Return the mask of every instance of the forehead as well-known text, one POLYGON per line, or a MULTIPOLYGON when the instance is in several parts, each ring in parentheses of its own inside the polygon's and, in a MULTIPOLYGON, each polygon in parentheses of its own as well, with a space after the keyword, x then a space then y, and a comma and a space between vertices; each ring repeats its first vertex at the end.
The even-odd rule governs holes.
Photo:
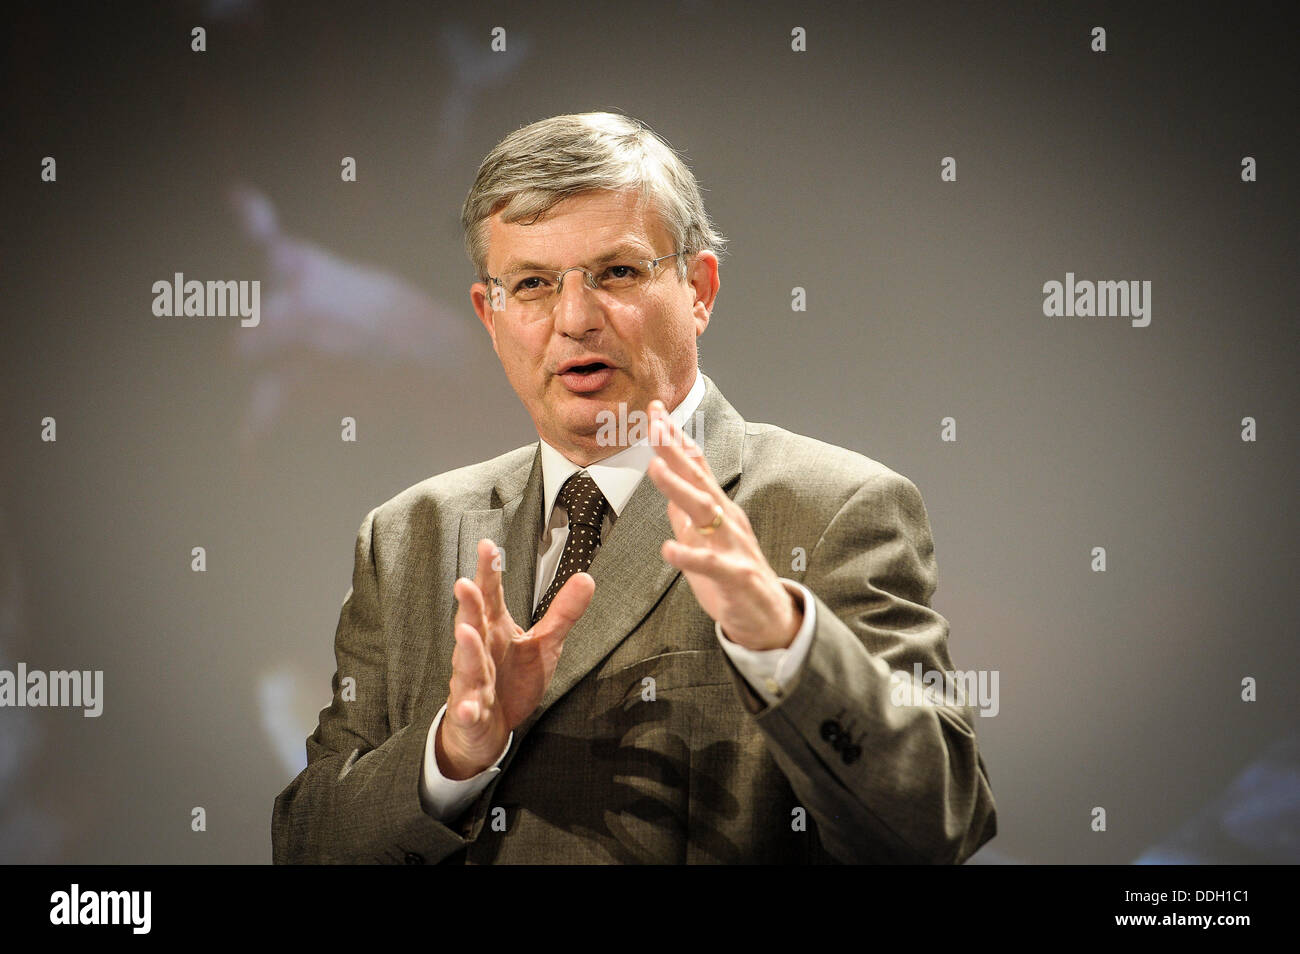
POLYGON ((559 269, 597 258, 620 246, 650 259, 672 251, 668 234, 653 203, 635 193, 596 191, 565 199, 536 219, 526 218, 521 222, 503 222, 499 211, 488 219, 487 252, 489 271, 494 275, 525 265, 559 269))

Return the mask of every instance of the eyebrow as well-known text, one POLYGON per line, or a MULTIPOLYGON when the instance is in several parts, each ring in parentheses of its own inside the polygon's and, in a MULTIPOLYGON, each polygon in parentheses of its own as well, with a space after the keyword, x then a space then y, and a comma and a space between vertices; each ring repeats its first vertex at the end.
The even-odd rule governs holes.
MULTIPOLYGON (((586 264, 593 265, 601 265, 633 254, 639 259, 649 260, 654 258, 653 252, 636 243, 624 242, 586 264)), ((523 270, 533 270, 560 271, 556 266, 532 261, 522 261, 510 260, 502 269, 502 274, 523 270)))

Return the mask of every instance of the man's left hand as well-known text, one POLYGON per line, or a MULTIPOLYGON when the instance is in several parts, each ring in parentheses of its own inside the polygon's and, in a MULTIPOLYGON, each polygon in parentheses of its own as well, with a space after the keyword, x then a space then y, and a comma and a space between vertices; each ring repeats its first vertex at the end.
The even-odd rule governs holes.
POLYGON ((701 607, 719 624, 728 640, 752 650, 769 650, 789 647, 803 622, 800 602, 785 586, 765 559, 745 512, 722 491, 700 447, 671 420, 662 401, 650 402, 650 442, 657 455, 648 468, 649 476, 668 500, 668 514, 676 539, 664 540, 661 551, 664 560, 684 573, 701 607), (720 512, 722 521, 709 533, 720 512))

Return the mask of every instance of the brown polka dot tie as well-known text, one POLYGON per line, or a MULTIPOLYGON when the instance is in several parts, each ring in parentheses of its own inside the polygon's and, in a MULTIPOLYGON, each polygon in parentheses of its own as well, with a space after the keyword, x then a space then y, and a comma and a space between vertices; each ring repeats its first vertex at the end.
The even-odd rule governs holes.
POLYGON ((579 470, 567 479, 557 496, 556 504, 564 507, 568 515, 568 535, 552 582, 543 595, 533 615, 532 622, 533 626, 544 616, 554 597, 572 575, 587 570, 601 544, 601 527, 603 518, 609 506, 606 499, 595 482, 585 470, 579 470))

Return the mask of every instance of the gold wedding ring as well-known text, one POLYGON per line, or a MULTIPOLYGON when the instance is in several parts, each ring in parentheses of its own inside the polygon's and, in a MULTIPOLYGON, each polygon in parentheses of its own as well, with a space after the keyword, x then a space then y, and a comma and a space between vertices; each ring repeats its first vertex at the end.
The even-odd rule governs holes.
POLYGON ((709 535, 713 533, 722 525, 724 517, 722 506, 715 503, 714 510, 715 514, 712 522, 706 526, 697 526, 695 530, 702 535, 709 535))

